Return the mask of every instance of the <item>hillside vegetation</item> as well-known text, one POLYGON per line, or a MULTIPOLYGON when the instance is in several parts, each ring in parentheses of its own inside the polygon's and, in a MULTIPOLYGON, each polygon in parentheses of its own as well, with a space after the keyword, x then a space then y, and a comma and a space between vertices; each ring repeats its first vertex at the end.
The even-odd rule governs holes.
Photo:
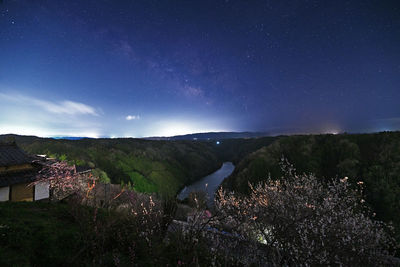
MULTIPOLYGON (((400 240, 400 132, 385 132, 374 134, 307 135, 222 140, 218 145, 215 141, 157 141, 134 139, 100 139, 60 140, 21 136, 0 136, 0 140, 13 138, 27 152, 33 154, 46 154, 79 165, 91 166, 103 181, 127 184, 137 192, 156 192, 160 196, 174 196, 180 188, 219 168, 223 161, 232 161, 236 166, 234 173, 222 183, 224 188, 235 192, 219 190, 216 204, 217 213, 208 215, 196 201, 185 229, 173 223, 178 205, 175 200, 159 198, 153 194, 143 194, 127 190, 107 207, 88 207, 71 197, 68 203, 0 203, 0 254, 4 255, 0 265, 71 265, 127 265, 149 266, 168 265, 231 266, 236 264, 248 266, 254 263, 246 260, 251 259, 266 263, 265 259, 279 264, 300 263, 315 265, 338 263, 337 258, 345 265, 385 265, 382 260, 397 267, 399 260, 391 256, 400 254, 393 237, 400 240), (241 236, 246 241, 239 248, 246 256, 241 259, 233 249, 241 236), (387 223, 395 225, 394 233, 387 223), (221 243, 219 237, 228 240, 221 243), (250 188, 249 183, 258 185, 250 188)), ((74 195, 92 199, 88 192, 74 195)))
POLYGON ((0 140, 14 138, 20 147, 30 154, 45 154, 60 159, 69 161, 79 166, 88 166, 95 169, 94 171, 104 182, 121 183, 130 185, 139 192, 154 192, 169 196, 175 195, 180 188, 214 171, 220 167, 222 162, 217 157, 214 151, 214 143, 206 142, 176 141, 154 141, 128 138, 118 139, 97 139, 63 140, 23 136, 5 136, 0 136, 0 140))
POLYGON ((279 164, 283 156, 296 167, 298 173, 312 173, 322 179, 328 180, 339 178, 348 177, 350 182, 354 185, 360 181, 364 183, 367 203, 373 208, 377 218, 387 222, 393 222, 397 229, 400 225, 400 132, 386 132, 374 134, 314 135, 281 137, 269 145, 261 148, 242 159, 231 176, 223 182, 223 186, 247 195, 250 191, 248 183, 256 183, 267 180, 269 175, 273 178, 278 178, 283 175, 279 164))
POLYGON ((20 203, 5 202, 0 204, 0 256, 0 266, 44 266, 48 265, 59 266, 65 266, 69 263, 67 259, 73 259, 79 252, 82 242, 80 237, 79 226, 71 217, 68 212, 69 208, 64 204, 53 204, 34 202, 26 202, 20 203))
POLYGON ((92 199, 95 195, 77 191, 75 197, 61 202, 0 202, 0 266, 244 266, 238 263, 234 255, 227 256, 228 250, 222 250, 218 247, 210 248, 213 243, 210 239, 202 234, 206 224, 203 220, 190 224, 185 231, 172 222, 171 212, 174 208, 174 202, 163 202, 152 196, 127 190, 103 207, 85 205, 80 201, 92 199))

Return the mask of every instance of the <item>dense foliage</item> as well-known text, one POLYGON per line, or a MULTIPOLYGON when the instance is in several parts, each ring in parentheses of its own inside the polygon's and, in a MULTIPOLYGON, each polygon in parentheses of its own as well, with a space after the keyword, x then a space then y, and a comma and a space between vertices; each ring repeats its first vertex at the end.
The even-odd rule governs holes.
POLYGON ((203 236, 200 227, 191 227, 199 224, 190 224, 186 229, 178 228, 170 228, 176 203, 166 200, 162 201, 153 195, 139 193, 119 187, 111 187, 107 197, 99 191, 105 184, 95 182, 99 179, 90 175, 80 174, 73 171, 74 167, 62 162, 46 166, 39 175, 40 179, 29 186, 37 183, 48 182, 53 193, 51 199, 55 203, 0 203, 0 252, 2 256, 0 260, 0 265, 9 266, 68 266, 72 265, 85 266, 123 266, 208 265, 212 262, 228 263, 217 250, 211 251, 207 245, 208 239, 203 236), (57 202, 59 194, 65 197, 65 192, 68 196, 61 202, 57 202), (68 242, 63 242, 62 238, 66 238, 68 242))
POLYGON ((233 192, 225 193, 220 188, 218 206, 220 211, 228 220, 232 230, 250 239, 259 240, 268 248, 276 252, 274 258, 279 265, 296 265, 315 266, 319 265, 358 266, 364 265, 373 266, 383 265, 388 266, 400 262, 392 256, 396 245, 394 239, 390 234, 390 229, 384 223, 368 218, 368 210, 362 197, 363 182, 359 181, 357 189, 351 189, 346 178, 325 183, 311 175, 297 175, 294 169, 290 164, 284 163, 284 173, 282 178, 276 180, 269 178, 255 186, 249 185, 251 192, 249 196, 239 196, 233 192))
MULTIPOLYGON (((214 143, 206 142, 174 141, 154 141, 128 138, 116 139, 97 139, 63 140, 22 136, 11 136, 16 140, 17 144, 27 152, 33 154, 45 154, 62 160, 66 160, 79 166, 84 165, 94 168, 94 175, 99 176, 104 181, 126 184, 140 192, 154 192, 169 196, 175 195, 179 189, 195 180, 212 172, 219 168, 221 164, 213 149, 214 143)), ((10 138, 10 136, 0 136, 0 140, 10 138)))
POLYGON ((74 168, 65 163, 55 163, 44 168, 38 183, 49 180, 51 190, 70 193, 63 203, 0 203, 0 251, 2 255, 0 265, 46 266, 50 265, 111 266, 270 266, 293 264, 300 265, 392 265, 399 264, 399 260, 391 256, 394 243, 383 223, 372 220, 365 215, 368 211, 362 198, 362 192, 350 188, 346 179, 325 184, 311 175, 297 175, 289 164, 284 173, 284 178, 279 180, 268 179, 266 183, 251 188, 252 192, 248 198, 237 194, 220 192, 216 212, 201 209, 201 201, 196 194, 192 195, 194 206, 186 221, 175 221, 176 201, 161 200, 154 196, 115 187, 108 198, 97 190, 104 186, 95 177, 77 174, 70 170, 74 168))
POLYGON ((228 161, 232 162, 236 165, 246 156, 251 153, 265 146, 268 146, 276 140, 283 137, 279 136, 277 137, 264 137, 258 138, 236 139, 227 139, 220 141, 218 145, 214 145, 214 150, 217 156, 223 161, 228 161))
POLYGON ((83 245, 83 243, 80 237, 79 226, 69 214, 69 208, 66 204, 32 203, 22 203, 0 202, 0 266, 63 266, 67 265, 69 259, 73 259, 83 245))
MULTIPOLYGON (((59 140, 30 137, 13 136, 19 145, 30 154, 45 154, 79 165, 84 165, 94 168, 93 174, 103 182, 124 183, 137 191, 149 193, 154 192, 164 196, 173 196, 183 186, 217 169, 223 161, 232 161, 237 166, 233 174, 223 182, 223 187, 234 191, 237 199, 242 199, 251 196, 256 192, 262 192, 266 187, 251 188, 248 184, 271 183, 270 177, 278 179, 285 176, 280 165, 281 158, 285 158, 295 166, 299 175, 306 173, 315 175, 315 183, 343 185, 340 180, 347 176, 346 190, 355 190, 361 182, 364 187, 364 198, 371 209, 369 216, 359 215, 358 220, 349 220, 361 226, 366 223, 375 228, 375 219, 394 225, 396 240, 400 242, 400 154, 400 132, 385 132, 374 134, 307 135, 224 140, 217 144, 213 141, 156 141, 132 139, 103 139, 59 140)), ((207 252, 210 246, 209 237, 205 238, 196 231, 196 236, 189 237, 179 234, 171 237, 172 242, 160 246, 149 246, 143 243, 140 247, 147 247, 137 259, 149 260, 145 255, 149 253, 164 259, 159 262, 176 264, 177 260, 187 263, 194 260, 198 263, 208 263, 215 260, 221 251, 207 252), (179 250, 180 255, 173 254, 179 250)), ((117 219, 100 221, 95 225, 91 224, 93 214, 84 208, 75 210, 81 213, 78 217, 72 216, 75 223, 67 224, 72 219, 67 219, 65 230, 75 229, 77 222, 81 221, 80 228, 87 224, 92 225, 84 231, 91 235, 84 237, 80 236, 76 242, 99 242, 103 244, 110 242, 108 248, 114 247, 113 235, 106 228, 128 232, 120 235, 139 243, 143 241, 138 231, 136 237, 127 234, 143 227, 129 223, 135 221, 130 217, 119 217, 109 211, 104 212, 117 219), (104 233, 99 241, 91 228, 103 229, 104 233)), ((36 235, 21 226, 18 230, 10 231, 10 239, 3 249, 11 258, 15 257, 13 249, 16 245, 10 240, 15 238, 21 242, 21 237, 11 235, 30 235, 35 241, 30 241, 21 247, 36 246, 37 238, 43 238, 43 233, 36 235)), ((166 224, 163 220, 160 227, 151 244, 164 242, 166 224)), ((120 252, 116 251, 113 255, 105 253, 109 260, 120 253, 122 260, 129 261, 129 251, 123 250, 127 247, 122 245, 120 252)), ((33 252, 36 256, 26 256, 34 259, 41 252, 35 248, 33 252)), ((7 231, 9 224, 7 220, 0 230, 7 231)), ((40 222, 38 228, 47 231, 47 227, 40 222)), ((48 242, 56 242, 58 234, 53 236, 48 242)), ((75 240, 76 236, 70 232, 64 235, 74 235, 67 238, 75 240)), ((10 212, 7 208, 0 211, 10 216, 10 212)), ((85 255, 89 258, 99 257, 91 253, 85 255)), ((54 254, 59 253, 56 244, 54 250, 54 254)), ((9 138, 9 136, 0 136, 0 140, 9 138)), ((163 215, 151 221, 156 223, 163 215)), ((372 233, 359 231, 366 236, 372 233)), ((56 218, 54 224, 62 223, 56 218)), ((54 212, 51 207, 45 211, 54 212)), ((347 217, 339 212, 343 218, 347 217)), ((121 239, 122 244, 127 242, 121 239)), ((98 218, 109 218, 105 216, 98 218)))
MULTIPOLYGON (((94 174, 106 182, 131 184, 138 192, 157 192, 173 196, 183 186, 217 169, 223 161, 233 161, 237 167, 230 178, 225 180, 224 187, 243 193, 250 193, 248 182, 255 183, 264 180, 270 175, 279 178, 282 174, 279 164, 280 158, 284 157, 295 166, 300 173, 312 173, 323 179, 342 178, 347 176, 352 184, 358 181, 363 181, 365 185, 366 200, 376 213, 378 218, 387 222, 393 221, 396 226, 400 224, 400 163, 400 132, 386 132, 374 134, 312 135, 298 136, 287 136, 223 140, 218 145, 212 141, 155 141, 135 139, 103 139, 59 140, 20 136, 12 136, 23 149, 30 153, 45 154, 68 160, 78 165, 87 165, 94 168, 94 174)), ((9 138, 11 136, 0 136, 0 140, 9 138)))
POLYGON ((361 180, 365 186, 366 200, 376 214, 377 218, 386 222, 393 222, 396 228, 396 237, 400 240, 400 188, 400 132, 382 132, 384 133, 370 134, 314 135, 281 137, 272 143, 250 154, 239 163, 230 178, 224 181, 224 187, 243 193, 251 193, 248 182, 255 183, 267 180, 269 176, 274 177, 281 177, 282 173, 279 163, 283 156, 295 166, 299 173, 312 173, 324 180, 340 179, 348 176, 350 184, 354 185, 361 180))

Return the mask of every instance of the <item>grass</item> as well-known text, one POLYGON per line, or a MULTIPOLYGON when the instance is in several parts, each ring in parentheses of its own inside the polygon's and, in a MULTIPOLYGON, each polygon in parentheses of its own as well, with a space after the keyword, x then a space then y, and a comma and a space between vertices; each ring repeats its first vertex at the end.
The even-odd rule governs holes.
POLYGON ((67 204, 57 203, 23 202, 2 202, 0 206, 0 266, 65 266, 70 264, 64 259, 73 259, 81 245, 78 225, 74 221, 68 210, 67 204))

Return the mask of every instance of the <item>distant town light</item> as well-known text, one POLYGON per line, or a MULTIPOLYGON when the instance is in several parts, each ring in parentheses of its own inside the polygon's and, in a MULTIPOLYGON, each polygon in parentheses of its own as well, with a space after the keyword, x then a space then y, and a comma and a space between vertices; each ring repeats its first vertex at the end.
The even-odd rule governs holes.
POLYGON ((220 141, 216 141, 216 144, 219 145, 220 143, 220 141))

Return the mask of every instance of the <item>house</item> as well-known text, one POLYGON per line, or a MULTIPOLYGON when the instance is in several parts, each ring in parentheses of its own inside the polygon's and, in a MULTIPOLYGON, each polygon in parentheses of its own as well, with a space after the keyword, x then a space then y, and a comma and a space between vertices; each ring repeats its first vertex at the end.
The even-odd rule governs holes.
POLYGON ((11 143, 0 143, 0 201, 34 201, 49 198, 49 185, 46 183, 40 183, 35 185, 31 185, 37 178, 37 174, 40 169, 40 165, 34 163, 33 159, 18 147, 15 142, 11 143))

